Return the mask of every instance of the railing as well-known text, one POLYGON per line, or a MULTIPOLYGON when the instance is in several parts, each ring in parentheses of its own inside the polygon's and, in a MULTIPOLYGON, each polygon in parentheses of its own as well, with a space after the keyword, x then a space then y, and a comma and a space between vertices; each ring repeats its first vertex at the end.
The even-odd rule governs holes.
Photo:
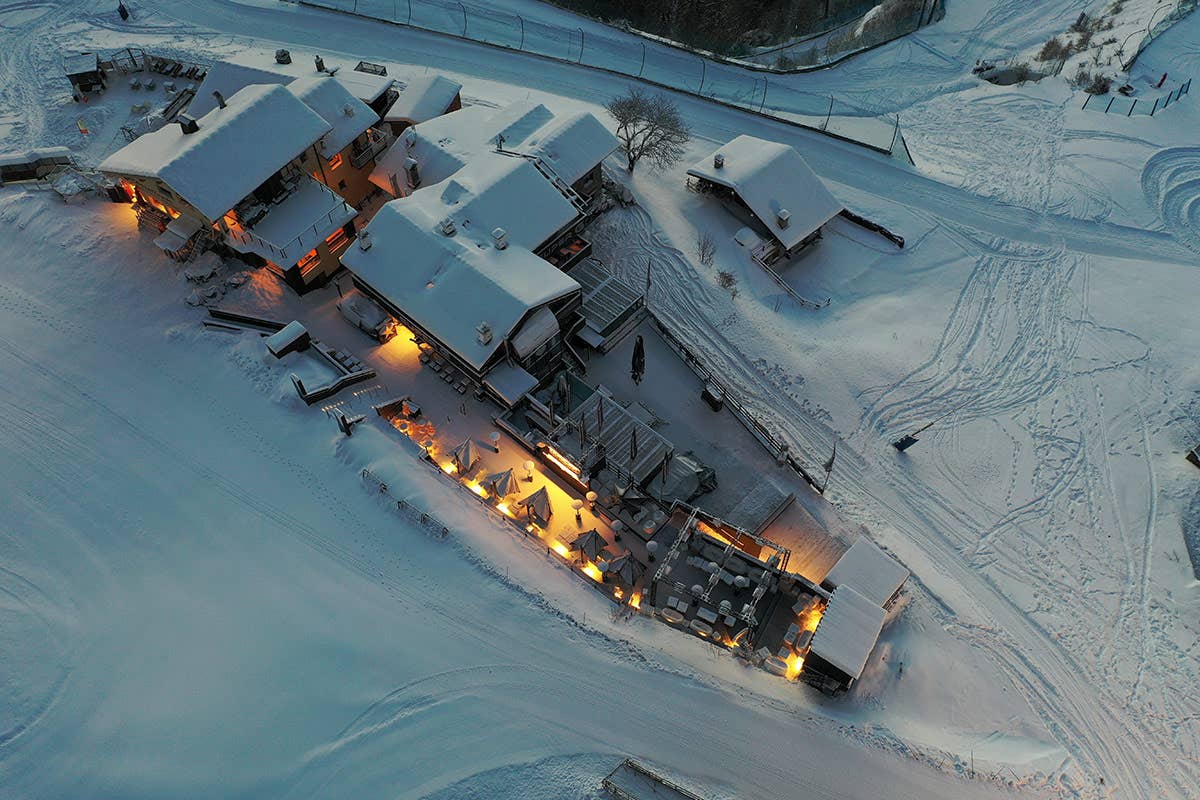
POLYGON ((1117 113, 1129 117, 1135 114, 1153 116, 1157 111, 1165 109, 1173 103, 1177 103, 1186 95, 1190 93, 1191 78, 1165 95, 1156 97, 1152 103, 1146 98, 1135 98, 1127 97, 1117 94, 1112 95, 1105 101, 1099 98, 1095 106, 1090 105, 1092 100, 1101 96, 1088 94, 1082 106, 1084 110, 1088 109, 1097 110, 1103 113, 1117 113))
POLYGON ((371 128, 368 132, 368 144, 359 152, 352 155, 351 160, 352 166, 357 169, 362 168, 365 164, 387 148, 390 143, 389 138, 371 128))
POLYGON ((651 310, 647 309, 649 317, 666 342, 675 350, 698 377, 714 384, 721 389, 725 403, 734 415, 771 453, 777 460, 788 465, 815 490, 819 493, 823 493, 823 487, 804 468, 792 454, 788 445, 780 440, 763 426, 734 396, 727 384, 715 375, 651 310))
MULTIPOLYGON (((249 228, 239 226, 227 226, 227 236, 234 249, 242 249, 232 242, 237 242, 249 249, 257 247, 275 256, 274 261, 283 268, 295 263, 306 253, 315 248, 318 243, 324 240, 323 231, 328 231, 328 226, 335 224, 335 219, 349 211, 349 206, 341 201, 341 208, 335 207, 307 225, 305 230, 284 245, 278 245, 266 239, 249 228)), ((321 189, 336 197, 330 190, 321 185, 321 189)))

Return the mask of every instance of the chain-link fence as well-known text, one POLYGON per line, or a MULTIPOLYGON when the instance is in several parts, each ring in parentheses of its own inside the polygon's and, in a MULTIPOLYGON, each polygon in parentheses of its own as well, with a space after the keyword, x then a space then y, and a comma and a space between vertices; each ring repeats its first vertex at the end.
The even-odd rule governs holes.
POLYGON ((653 43, 625 32, 555 26, 515 14, 452 0, 297 0, 302 4, 345 12, 627 76, 818 131, 889 154, 899 147, 904 152, 898 117, 887 116, 860 100, 853 103, 827 95, 799 90, 784 84, 784 79, 708 59, 681 48, 653 43))

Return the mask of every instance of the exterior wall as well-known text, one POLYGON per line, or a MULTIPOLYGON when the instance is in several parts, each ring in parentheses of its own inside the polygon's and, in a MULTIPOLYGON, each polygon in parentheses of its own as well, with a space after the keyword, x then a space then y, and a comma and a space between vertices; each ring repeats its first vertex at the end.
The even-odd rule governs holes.
POLYGON ((586 200, 590 202, 600 191, 602 184, 602 167, 599 162, 585 175, 572 185, 573 190, 586 200))
POLYGON ((145 200, 150 201, 152 205, 162 206, 173 216, 187 216, 200 222, 205 226, 211 226, 213 221, 206 218, 203 214, 170 188, 166 183, 157 178, 128 175, 123 175, 112 173, 110 176, 133 186, 137 192, 141 194, 145 200))
POLYGON ((302 294, 326 284, 332 275, 341 267, 340 256, 355 238, 354 220, 340 230, 346 235, 344 240, 332 246, 322 241, 315 249, 317 259, 302 268, 298 262, 285 268, 268 261, 267 266, 284 280, 293 289, 302 294))
POLYGON ((375 187, 370 181, 370 175, 375 165, 374 159, 370 159, 360 168, 355 168, 352 163, 353 155, 369 145, 367 133, 363 133, 330 160, 318 155, 319 167, 312 173, 314 177, 343 198, 349 205, 358 208, 366 197, 374 191, 375 187))

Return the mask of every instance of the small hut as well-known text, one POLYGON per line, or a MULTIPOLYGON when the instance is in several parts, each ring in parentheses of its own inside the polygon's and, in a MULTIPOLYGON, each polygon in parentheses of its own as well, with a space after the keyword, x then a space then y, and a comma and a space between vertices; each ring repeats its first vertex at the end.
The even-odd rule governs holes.
POLYGON ((483 480, 482 485, 495 497, 501 499, 515 493, 518 487, 516 478, 514 476, 511 468, 500 472, 489 475, 483 480))
POLYGON ((98 54, 91 52, 66 53, 63 57, 63 69, 72 86, 74 98, 78 101, 82 99, 90 92, 102 92, 106 87, 106 77, 100 66, 98 54))
POLYGON ((452 450, 450 455, 453 463, 460 474, 467 475, 478 461, 478 455, 473 440, 467 439, 452 450))
POLYGON ((543 527, 547 525, 552 514, 552 510, 547 489, 543 487, 518 502, 519 506, 524 508, 528 519, 543 527))

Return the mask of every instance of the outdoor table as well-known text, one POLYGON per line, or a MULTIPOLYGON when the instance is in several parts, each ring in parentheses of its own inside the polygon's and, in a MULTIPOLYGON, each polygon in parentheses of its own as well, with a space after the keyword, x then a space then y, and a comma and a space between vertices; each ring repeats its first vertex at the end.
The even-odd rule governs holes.
POLYGON ((710 624, 715 624, 718 616, 715 612, 707 608, 701 607, 696 611, 696 617, 697 617, 710 624))

